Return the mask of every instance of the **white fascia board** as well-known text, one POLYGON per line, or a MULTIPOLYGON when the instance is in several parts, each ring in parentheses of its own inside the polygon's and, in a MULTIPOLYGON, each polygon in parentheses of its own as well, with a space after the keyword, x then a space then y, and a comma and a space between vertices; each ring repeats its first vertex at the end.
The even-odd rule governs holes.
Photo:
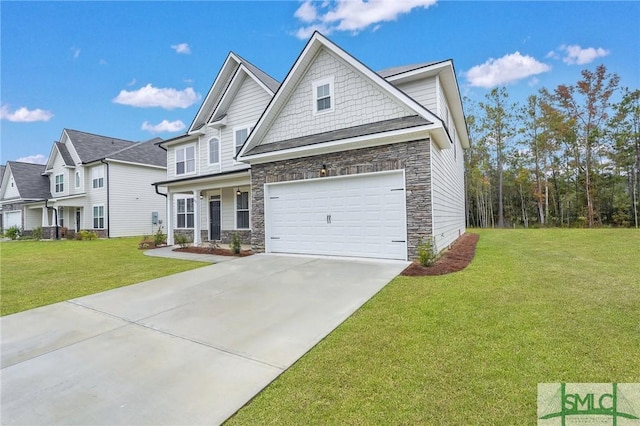
POLYGON ((194 142, 198 141, 199 137, 197 136, 200 134, 197 133, 193 134, 188 134, 181 137, 179 137, 160 143, 163 147, 169 147, 180 144, 188 142, 194 142))
POLYGON ((188 192, 194 190, 194 189, 205 190, 237 186, 250 185, 250 174, 249 169, 240 171, 245 173, 239 173, 230 175, 214 176, 204 177, 200 179, 196 179, 179 182, 168 182, 157 186, 169 189, 172 193, 183 192, 188 192))
POLYGON ((86 197, 87 193, 84 193, 80 194, 75 194, 73 195, 56 198, 54 197, 48 200, 51 202, 59 202, 67 200, 74 199, 82 198, 86 197))
POLYGON ((132 162, 123 160, 113 159, 107 157, 104 160, 110 163, 116 163, 135 166, 149 168, 151 168, 165 170, 168 168, 165 166, 161 166, 148 164, 144 163, 132 162))
POLYGON ((267 153, 257 154, 238 159, 251 164, 258 164, 268 162, 284 160, 330 153, 384 145, 434 137, 436 133, 441 136, 444 131, 441 126, 429 125, 376 134, 357 137, 287 149, 275 151, 267 153))

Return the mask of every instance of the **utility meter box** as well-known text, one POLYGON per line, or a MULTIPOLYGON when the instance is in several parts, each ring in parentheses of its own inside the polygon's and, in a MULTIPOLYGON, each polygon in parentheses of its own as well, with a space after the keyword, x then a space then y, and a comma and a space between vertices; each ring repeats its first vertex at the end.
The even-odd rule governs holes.
POLYGON ((158 223, 158 212, 152 212, 152 223, 153 225, 157 225, 158 223))

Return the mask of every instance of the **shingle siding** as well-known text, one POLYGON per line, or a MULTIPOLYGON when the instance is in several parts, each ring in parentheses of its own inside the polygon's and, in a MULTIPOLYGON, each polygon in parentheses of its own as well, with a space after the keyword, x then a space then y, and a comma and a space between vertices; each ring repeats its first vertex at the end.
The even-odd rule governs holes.
POLYGON ((413 260, 417 255, 417 246, 421 240, 430 237, 432 231, 431 208, 431 174, 429 169, 430 157, 430 144, 428 140, 415 141, 296 159, 253 165, 251 172, 252 196, 252 234, 251 239, 253 250, 257 252, 265 252, 264 209, 264 187, 266 183, 282 182, 318 178, 321 165, 326 164, 328 176, 343 176, 366 173, 395 170, 405 170, 408 246, 408 257, 413 260))
POLYGON ((263 139, 262 143, 269 143, 381 121, 415 114, 416 113, 396 102, 341 60, 323 49, 318 54, 308 72, 301 80, 286 104, 263 139), (313 114, 313 81, 334 76, 334 112, 313 114))

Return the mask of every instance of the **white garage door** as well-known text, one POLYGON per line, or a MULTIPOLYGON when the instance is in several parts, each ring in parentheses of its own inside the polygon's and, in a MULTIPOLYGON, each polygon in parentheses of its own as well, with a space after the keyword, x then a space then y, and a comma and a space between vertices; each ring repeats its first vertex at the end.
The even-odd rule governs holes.
POLYGON ((12 212, 7 212, 5 213, 4 222, 4 228, 5 230, 13 226, 17 226, 18 228, 22 228, 22 219, 21 212, 19 211, 14 211, 12 212))
POLYGON ((350 256, 407 260, 406 238, 405 185, 403 170, 332 178, 326 178, 265 185, 265 238, 267 252, 350 256))

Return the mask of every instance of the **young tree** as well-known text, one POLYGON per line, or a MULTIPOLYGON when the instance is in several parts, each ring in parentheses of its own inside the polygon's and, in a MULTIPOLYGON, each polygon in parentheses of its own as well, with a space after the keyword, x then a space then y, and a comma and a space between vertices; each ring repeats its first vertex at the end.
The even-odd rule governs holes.
POLYGON ((610 108, 610 100, 619 83, 619 77, 615 74, 609 74, 604 65, 599 65, 595 71, 583 70, 581 80, 574 86, 559 85, 554 92, 553 98, 558 107, 568 115, 571 119, 575 121, 577 138, 576 152, 577 166, 584 168, 584 188, 587 207, 587 223, 589 227, 593 226, 595 221, 594 200, 594 189, 592 184, 594 168, 594 154, 600 143, 600 136, 602 132, 602 127, 606 122, 610 108), (583 162, 577 157, 581 153, 585 156, 583 162))

